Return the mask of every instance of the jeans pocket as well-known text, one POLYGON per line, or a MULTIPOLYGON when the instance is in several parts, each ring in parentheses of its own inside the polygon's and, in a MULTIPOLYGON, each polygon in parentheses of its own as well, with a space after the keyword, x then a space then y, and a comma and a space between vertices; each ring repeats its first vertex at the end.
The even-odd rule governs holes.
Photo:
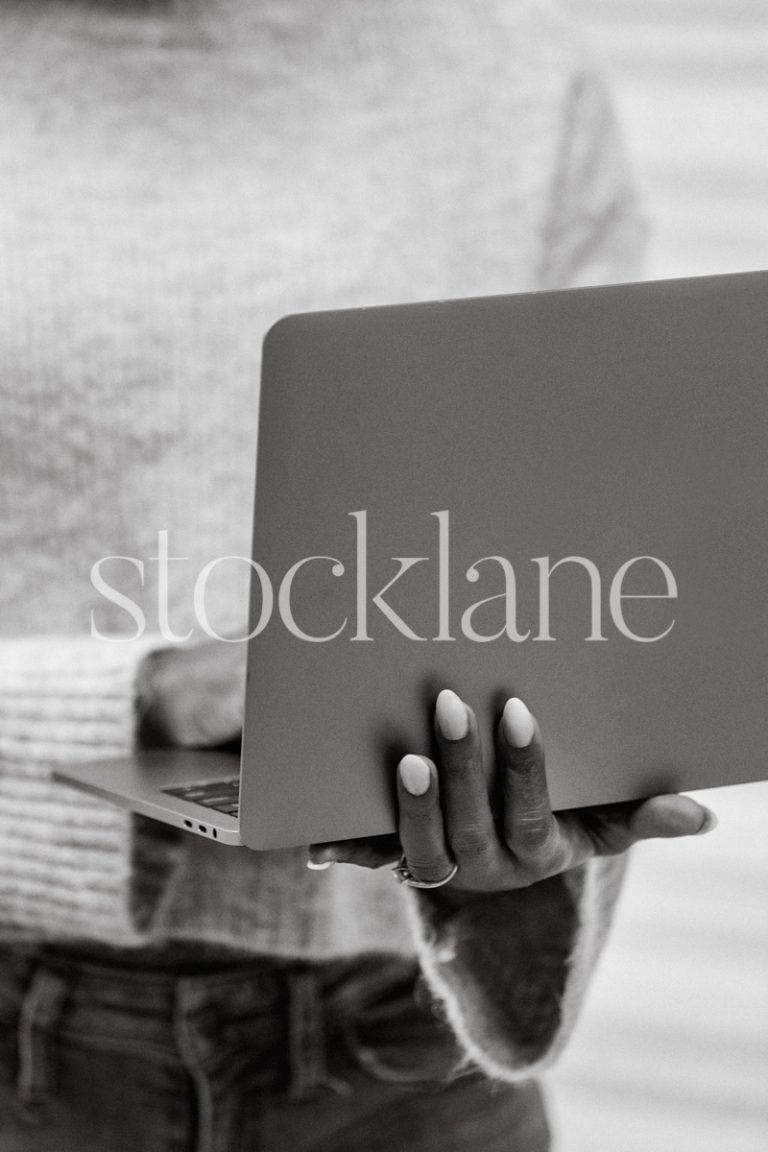
POLYGON ((397 1004, 391 1004, 359 1013, 344 1029, 345 1046, 355 1065, 373 1079, 383 1083, 422 1090, 429 1089, 440 1090, 458 1078, 477 1072, 468 1065, 455 1038, 447 1025, 411 999, 397 1004))

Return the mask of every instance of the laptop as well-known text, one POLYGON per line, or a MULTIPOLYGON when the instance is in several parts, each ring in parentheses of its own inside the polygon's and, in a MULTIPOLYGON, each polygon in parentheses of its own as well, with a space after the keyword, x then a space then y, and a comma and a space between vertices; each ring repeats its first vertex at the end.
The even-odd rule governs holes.
POLYGON ((755 273, 291 315, 277 322, 264 339, 245 720, 240 760, 220 751, 146 750, 125 761, 57 768, 58 778, 208 838, 265 849, 386 833, 395 828, 395 768, 405 751, 431 753, 433 702, 442 687, 455 689, 476 710, 487 750, 506 697, 520 694, 544 730, 552 806, 565 809, 766 778, 768 751, 768 273, 755 273))

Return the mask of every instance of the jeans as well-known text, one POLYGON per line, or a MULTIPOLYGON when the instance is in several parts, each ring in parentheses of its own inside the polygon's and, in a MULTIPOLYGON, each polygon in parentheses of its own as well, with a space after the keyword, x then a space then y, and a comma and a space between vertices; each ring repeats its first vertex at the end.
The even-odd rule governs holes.
POLYGON ((174 967, 95 962, 58 950, 31 951, 0 950, 0 1148, 5 1152, 354 1152, 535 1152, 547 1152, 549 1137, 539 1089, 534 1082, 514 1086, 492 1082, 464 1064, 452 1035, 431 1006, 414 961, 383 954, 315 964, 259 958, 234 964, 175 963, 174 967))

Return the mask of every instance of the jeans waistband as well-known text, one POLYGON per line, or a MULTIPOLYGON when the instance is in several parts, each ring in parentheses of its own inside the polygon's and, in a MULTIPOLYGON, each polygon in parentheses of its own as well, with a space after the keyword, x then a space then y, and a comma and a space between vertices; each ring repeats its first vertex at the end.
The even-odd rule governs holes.
POLYGON ((64 949, 45 949, 26 954, 0 951, 0 1028, 10 1025, 17 1033, 17 1093, 28 1111, 39 1109, 56 1089, 57 1046, 60 1041, 82 1042, 94 1050, 134 1050, 151 1059, 183 1065, 194 1082, 202 1134, 212 1125, 213 1106, 210 1084, 228 1063, 262 1058, 264 1085, 276 1085, 296 1099, 306 1098, 322 1087, 344 1093, 346 1086, 331 1075, 325 1062, 328 1036, 343 1029, 366 1004, 402 1004, 402 995, 412 995, 418 968, 415 961, 383 953, 314 964, 261 956, 246 962, 179 973, 166 967, 148 968, 86 960, 64 949))

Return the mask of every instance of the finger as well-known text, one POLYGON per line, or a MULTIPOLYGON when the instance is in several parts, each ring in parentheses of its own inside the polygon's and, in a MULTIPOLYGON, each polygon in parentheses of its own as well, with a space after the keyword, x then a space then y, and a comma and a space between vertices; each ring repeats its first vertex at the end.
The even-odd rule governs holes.
POLYGON ((671 794, 651 798, 645 801, 614 804, 560 814, 559 821, 563 833, 573 848, 570 866, 580 863, 590 855, 611 855, 626 851, 636 842, 656 838, 672 838, 703 834, 717 827, 717 818, 713 812, 688 797, 671 794), (585 843, 590 845, 591 851, 585 851, 585 843))
POLYGON ((334 863, 349 863, 368 868, 378 868, 395 862, 400 858, 401 852, 398 838, 394 835, 384 835, 375 837, 354 839, 337 842, 328 842, 309 845, 307 865, 312 870, 324 870, 334 863))
POLYGON ((640 804, 635 810, 628 822, 629 831, 634 841, 656 838, 673 838, 704 834, 714 829, 718 822, 714 812, 686 796, 673 794, 654 797, 640 804))
POLYGON ((476 719, 473 712, 455 692, 445 689, 437 697, 435 713, 435 728, 440 755, 439 762, 440 799, 443 812, 446 838, 451 853, 461 868, 476 865, 484 859, 498 854, 499 842, 489 802, 488 787, 482 761, 482 752, 476 719))
POLYGON ((450 874, 454 863, 446 843, 440 800, 437 770, 433 762, 424 757, 407 754, 398 764, 397 783, 399 810, 399 832, 403 855, 412 878, 421 882, 436 883, 450 874))
POLYGON ((521 699, 514 697, 507 701, 499 726, 498 754, 503 773, 503 835, 508 848, 522 864, 534 871, 548 872, 552 870, 554 857, 562 847, 558 824, 552 812, 545 772, 545 761, 542 739, 534 718, 521 699))

